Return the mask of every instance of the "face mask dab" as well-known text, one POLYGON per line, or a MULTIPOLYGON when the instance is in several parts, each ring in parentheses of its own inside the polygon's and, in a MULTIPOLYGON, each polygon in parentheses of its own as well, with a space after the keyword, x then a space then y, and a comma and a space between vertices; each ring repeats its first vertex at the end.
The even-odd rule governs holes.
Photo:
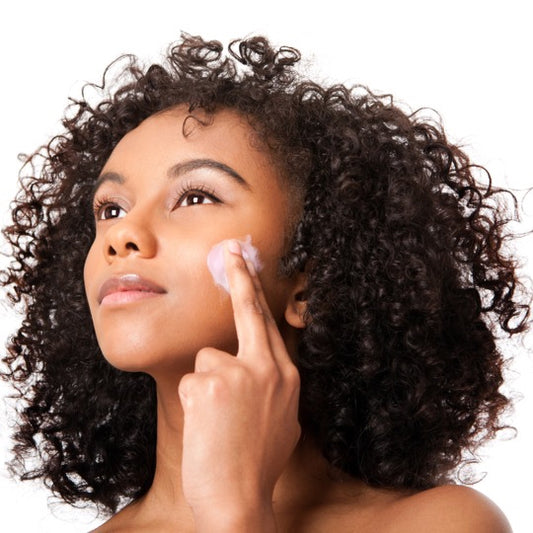
MULTIPOLYGON (((207 257, 207 265, 213 277, 215 283, 223 288, 229 293, 230 291, 224 261, 224 245, 226 241, 223 241, 213 246, 207 257)), ((262 269, 262 265, 259 259, 259 251, 251 244, 251 236, 247 235, 244 241, 240 240, 238 241, 241 247, 244 259, 251 261, 254 266, 256 271, 258 272, 262 269)))

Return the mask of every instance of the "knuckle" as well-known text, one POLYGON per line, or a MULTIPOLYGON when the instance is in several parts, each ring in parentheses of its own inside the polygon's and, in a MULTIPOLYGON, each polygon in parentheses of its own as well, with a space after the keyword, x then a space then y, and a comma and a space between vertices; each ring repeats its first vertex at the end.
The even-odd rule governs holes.
POLYGON ((208 397, 212 399, 217 399, 225 395, 225 391, 227 386, 225 381, 221 375, 215 373, 210 376, 206 380, 205 385, 205 389, 204 394, 208 397))
POLYGON ((214 352, 213 348, 205 347, 203 348, 202 348, 196 353, 195 364, 197 367, 200 365, 207 363, 213 358, 214 352))
POLYGON ((202 358, 209 357, 211 354, 213 350, 213 348, 208 347, 204 347, 199 350, 198 351, 196 357, 198 358, 202 358))
POLYGON ((241 307, 244 311, 249 312, 260 315, 264 315, 262 309, 256 297, 252 295, 245 295, 241 301, 241 307))
POLYGON ((178 391, 180 395, 186 396, 190 395, 194 388, 194 374, 185 374, 180 380, 178 386, 178 391))
POLYGON ((300 375, 297 368, 292 364, 285 370, 285 378, 289 386, 293 389, 300 389, 300 375))
POLYGON ((266 311, 268 312, 264 313, 265 319, 267 322, 275 326, 277 326, 276 322, 273 316, 270 312, 266 311))
POLYGON ((267 384, 271 387, 275 389, 279 388, 282 383, 282 377, 280 373, 279 369, 275 362, 271 360, 266 360, 262 362, 262 364, 257 366, 256 369, 257 374, 260 381, 267 384))
POLYGON ((250 371, 243 365, 234 365, 231 369, 231 378, 232 382, 237 383, 247 383, 250 379, 250 371))

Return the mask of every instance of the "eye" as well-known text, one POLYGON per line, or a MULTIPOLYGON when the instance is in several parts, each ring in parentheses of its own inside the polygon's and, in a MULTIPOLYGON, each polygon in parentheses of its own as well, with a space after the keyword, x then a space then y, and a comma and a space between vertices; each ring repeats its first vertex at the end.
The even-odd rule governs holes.
POLYGON ((220 200, 215 195, 213 191, 204 189, 204 186, 197 187, 193 187, 186 183, 182 190, 178 191, 177 200, 175 206, 177 208, 187 207, 199 205, 212 204, 220 203, 220 200))
POLYGON ((122 207, 115 203, 106 201, 102 201, 100 202, 96 201, 94 207, 94 212, 96 220, 107 220, 117 218, 122 218, 126 215, 126 211, 122 207))
POLYGON ((183 196, 182 197, 177 205, 179 207, 191 206, 205 204, 210 204, 214 203, 214 200, 210 198, 204 193, 195 191, 191 191, 183 196))

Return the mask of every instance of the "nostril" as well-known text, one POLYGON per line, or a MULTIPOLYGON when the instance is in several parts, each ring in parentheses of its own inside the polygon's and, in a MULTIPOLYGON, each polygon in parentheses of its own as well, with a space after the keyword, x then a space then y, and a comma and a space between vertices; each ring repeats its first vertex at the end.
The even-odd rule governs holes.
POLYGON ((109 257, 122 256, 126 256, 129 254, 136 253, 134 254, 140 253, 141 249, 134 241, 128 241, 124 242, 119 242, 107 245, 107 251, 106 255, 109 257))

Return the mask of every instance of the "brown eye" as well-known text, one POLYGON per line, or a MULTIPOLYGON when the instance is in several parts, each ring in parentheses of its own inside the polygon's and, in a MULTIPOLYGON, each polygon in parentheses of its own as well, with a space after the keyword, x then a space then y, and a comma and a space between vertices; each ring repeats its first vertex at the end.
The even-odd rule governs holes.
POLYGON ((116 204, 104 204, 96 209, 96 216, 97 220, 106 220, 116 218, 120 218, 125 217, 126 213, 123 208, 116 204))
POLYGON ((212 199, 206 194, 199 192, 194 191, 189 193, 188 193, 181 198, 178 204, 178 207, 182 207, 198 205, 207 204, 212 204, 216 202, 212 199))

